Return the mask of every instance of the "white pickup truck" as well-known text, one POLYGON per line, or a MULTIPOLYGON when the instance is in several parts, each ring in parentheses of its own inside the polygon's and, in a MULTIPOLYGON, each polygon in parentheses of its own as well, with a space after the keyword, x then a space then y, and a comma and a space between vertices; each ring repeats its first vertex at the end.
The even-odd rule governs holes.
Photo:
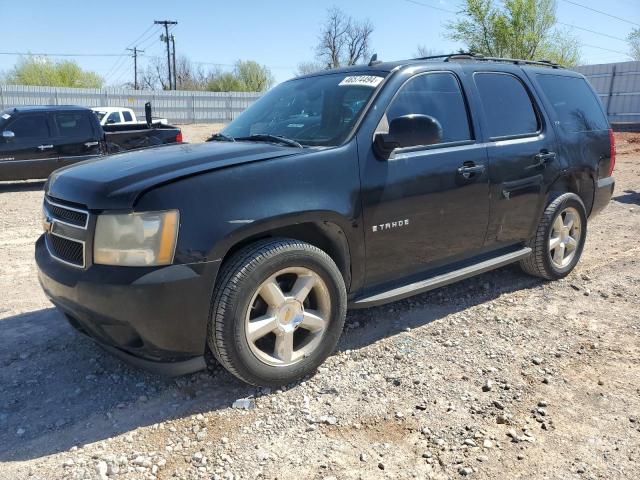
MULTIPOLYGON (((121 125, 141 123, 139 124, 146 123, 146 122, 138 120, 134 111, 130 108, 114 107, 93 107, 92 109, 98 117, 99 121, 102 126, 109 125, 121 125)), ((165 118, 154 118, 152 124, 162 124, 167 125, 169 121, 165 118)))

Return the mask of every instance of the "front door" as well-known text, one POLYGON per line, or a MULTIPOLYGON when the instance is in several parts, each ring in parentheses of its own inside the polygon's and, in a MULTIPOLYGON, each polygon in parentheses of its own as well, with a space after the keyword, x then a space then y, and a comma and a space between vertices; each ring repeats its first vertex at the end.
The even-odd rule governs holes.
POLYGON ((13 137, 0 137, 0 180, 17 180, 46 178, 56 167, 57 155, 52 140, 48 119, 46 113, 22 113, 10 120, 3 126, 3 131, 12 133, 13 137))
POLYGON ((364 139, 359 143, 366 146, 366 152, 360 151, 362 192, 367 268, 366 282, 368 287, 389 283, 472 256, 482 248, 486 232, 489 214, 489 189, 486 148, 476 142, 465 99, 457 75, 449 71, 419 73, 406 81, 389 104, 377 128, 377 132, 384 132, 393 119, 403 115, 416 114, 428 115, 436 119, 442 127, 442 142, 435 145, 397 149, 389 160, 380 160, 375 154, 368 139, 364 139))

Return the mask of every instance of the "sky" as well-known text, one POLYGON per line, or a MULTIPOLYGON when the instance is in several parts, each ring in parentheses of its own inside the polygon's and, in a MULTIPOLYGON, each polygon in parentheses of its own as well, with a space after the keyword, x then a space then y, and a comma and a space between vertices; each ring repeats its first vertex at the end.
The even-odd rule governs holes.
MULTIPOLYGON (((211 69, 214 63, 227 70, 239 59, 256 61, 269 67, 278 83, 294 76, 298 63, 313 60, 320 28, 328 8, 335 5, 357 19, 369 19, 375 28, 372 38, 373 49, 383 61, 414 57, 418 44, 439 52, 455 51, 463 45, 446 39, 444 25, 456 16, 460 0, 242 0, 222 1, 182 0, 116 0, 100 1, 84 0, 30 1, 0 0, 0 22, 2 29, 0 52, 0 71, 8 72, 19 58, 15 53, 72 54, 76 57, 51 57, 55 59, 69 58, 104 77, 108 85, 118 85, 133 79, 133 59, 123 56, 89 56, 94 55, 124 55, 126 48, 136 45, 145 51, 139 62, 142 68, 151 56, 167 55, 159 38, 161 27, 152 25, 154 20, 174 20, 179 22, 172 30, 176 40, 176 51, 211 69)), ((623 40, 634 27, 640 27, 640 0, 557 0, 557 19, 581 41, 583 63, 605 63, 629 60, 627 44, 623 40), (578 6, 575 2, 621 18, 615 19, 578 6), (591 30, 597 34, 569 26, 591 30)))

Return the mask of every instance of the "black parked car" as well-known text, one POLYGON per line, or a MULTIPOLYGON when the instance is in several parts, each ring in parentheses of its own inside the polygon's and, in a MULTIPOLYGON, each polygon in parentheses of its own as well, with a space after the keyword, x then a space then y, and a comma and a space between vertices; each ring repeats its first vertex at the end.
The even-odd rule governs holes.
POLYGON ((575 267, 583 250, 588 220, 608 203, 613 190, 614 142, 602 105, 583 76, 551 64, 455 55, 344 68, 289 80, 270 91, 208 143, 134 152, 58 170, 45 186, 44 233, 35 246, 39 277, 46 294, 76 328, 94 338, 110 351, 146 367, 176 374, 202 369, 207 348, 231 372, 248 383, 264 385, 283 385, 309 374, 333 351, 341 334, 347 308, 363 308, 397 300, 517 261, 525 272, 548 279, 561 279, 575 267))
POLYGON ((182 142, 181 130, 170 125, 125 125, 101 126, 95 113, 88 108, 73 106, 27 106, 8 109, 0 112, 0 180, 20 180, 45 178, 56 169, 84 160, 112 153, 122 152, 127 150, 178 142, 182 142))

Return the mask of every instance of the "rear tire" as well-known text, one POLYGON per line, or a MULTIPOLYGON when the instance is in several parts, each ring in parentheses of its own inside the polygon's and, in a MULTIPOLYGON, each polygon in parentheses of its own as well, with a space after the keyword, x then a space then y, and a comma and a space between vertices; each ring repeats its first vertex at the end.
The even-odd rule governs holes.
POLYGON ((213 294, 208 333, 208 344, 216 359, 229 371, 241 380, 254 385, 276 387, 294 382, 310 374, 334 351, 343 329, 347 304, 346 291, 342 275, 332 259, 322 250, 301 241, 285 239, 268 239, 248 246, 234 254, 223 266, 213 294))
POLYGON ((535 236, 531 240, 529 245, 532 249, 531 255, 519 263, 521 267, 526 273, 550 280, 560 279, 568 275, 578 263, 585 243, 587 231, 587 224, 586 209, 580 197, 572 193, 564 193, 553 199, 546 208, 539 223, 535 236))

